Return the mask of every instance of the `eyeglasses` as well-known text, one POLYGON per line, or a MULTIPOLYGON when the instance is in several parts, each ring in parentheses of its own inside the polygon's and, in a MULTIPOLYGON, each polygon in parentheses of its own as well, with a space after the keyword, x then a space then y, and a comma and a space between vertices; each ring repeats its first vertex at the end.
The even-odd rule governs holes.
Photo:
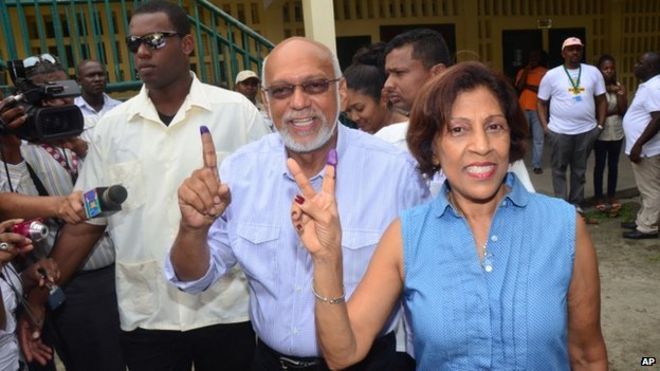
POLYGON ((316 95, 324 93, 329 89, 330 84, 339 81, 341 77, 333 79, 316 79, 307 81, 297 84, 278 84, 272 85, 266 89, 263 89, 270 97, 279 100, 285 99, 293 95, 296 87, 300 86, 305 94, 316 95))
POLYGON ((28 68, 32 68, 41 63, 48 62, 46 63, 54 64, 58 64, 58 60, 55 56, 45 53, 47 54, 43 54, 36 56, 32 56, 27 58, 23 60, 23 67, 27 69, 28 68))
POLYGON ((142 36, 127 36, 126 40, 129 51, 133 53, 137 53, 139 48, 141 44, 144 44, 155 50, 162 48, 166 45, 166 38, 177 36, 181 36, 176 32, 156 32, 142 36))

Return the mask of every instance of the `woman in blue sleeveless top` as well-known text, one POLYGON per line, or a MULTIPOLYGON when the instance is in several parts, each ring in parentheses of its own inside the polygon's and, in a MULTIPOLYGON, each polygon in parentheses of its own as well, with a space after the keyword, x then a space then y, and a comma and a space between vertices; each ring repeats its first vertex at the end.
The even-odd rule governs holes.
POLYGON ((362 359, 401 299, 413 329, 417 370, 607 370, 607 354, 600 326, 600 299, 598 270, 595 252, 584 222, 572 206, 562 200, 527 192, 513 174, 507 174, 508 164, 523 157, 527 125, 512 88, 505 80, 477 62, 457 64, 424 86, 411 112, 408 145, 424 173, 430 176, 441 167, 448 178, 442 190, 432 202, 407 211, 386 230, 361 283, 346 304, 342 282, 341 229, 334 198, 334 168, 328 166, 322 191, 311 194, 304 178, 296 178, 305 193, 292 205, 292 220, 312 258, 315 271, 312 289, 316 299, 316 324, 321 348, 330 368, 343 368, 362 359))

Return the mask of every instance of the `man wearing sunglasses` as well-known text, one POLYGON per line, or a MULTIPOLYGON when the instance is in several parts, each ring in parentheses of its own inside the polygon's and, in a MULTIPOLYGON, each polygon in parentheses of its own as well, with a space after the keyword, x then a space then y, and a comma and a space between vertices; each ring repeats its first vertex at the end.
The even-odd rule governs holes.
MULTIPOLYGON (((140 93, 104 115, 92 132, 92 144, 75 188, 85 191, 95 187, 121 184, 129 191, 120 211, 110 217, 64 227, 52 254, 61 265, 63 282, 84 258, 93 242, 104 232, 106 225, 115 244, 117 293, 120 317, 122 350, 129 370, 189 370, 194 365, 195 370, 242 370, 249 368, 255 337, 247 316, 247 290, 244 277, 239 269, 234 270, 223 280, 209 287, 204 295, 189 295, 178 290, 163 278, 163 261, 179 226, 180 216, 176 200, 177 188, 190 172, 202 164, 199 126, 206 125, 215 137, 214 150, 221 159, 244 144, 260 137, 267 132, 260 115, 251 103, 239 94, 201 83, 190 70, 189 58, 193 51, 194 41, 188 16, 180 6, 164 1, 151 1, 133 10, 127 41, 137 72, 144 83, 140 93)), ((70 197, 73 205, 83 212, 80 198, 70 197)))
MULTIPOLYGON (((246 272, 250 291, 250 315, 258 340, 252 370, 277 370, 286 369, 327 370, 316 341, 314 311, 315 297, 312 290, 312 259, 302 245, 290 220, 292 200, 305 202, 294 179, 294 172, 287 167, 287 159, 294 159, 315 190, 321 188, 326 164, 336 165, 336 197, 343 229, 344 279, 346 296, 351 294, 365 271, 376 244, 387 225, 403 210, 419 203, 428 197, 428 189, 415 169, 414 161, 402 150, 362 132, 338 124, 338 116, 346 97, 346 88, 337 59, 327 47, 303 38, 291 38, 280 43, 265 60, 263 74, 263 97, 276 128, 276 132, 242 148, 224 161, 219 170, 220 181, 213 171, 213 159, 186 179, 179 190, 179 203, 182 215, 181 226, 166 265, 167 277, 182 290, 192 294, 205 295, 214 282, 223 280, 238 264, 246 272)), ((349 370, 392 370, 395 347, 392 321, 375 342, 367 360, 349 370)))

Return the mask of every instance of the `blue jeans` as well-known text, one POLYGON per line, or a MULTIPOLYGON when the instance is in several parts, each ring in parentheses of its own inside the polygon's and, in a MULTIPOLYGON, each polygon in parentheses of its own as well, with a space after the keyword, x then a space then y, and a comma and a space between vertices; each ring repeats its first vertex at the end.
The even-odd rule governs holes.
POLYGON ((532 148, 532 166, 534 169, 538 168, 542 168, 542 157, 544 142, 544 131, 540 123, 537 112, 530 110, 526 110, 525 113, 528 122, 533 145, 532 148))

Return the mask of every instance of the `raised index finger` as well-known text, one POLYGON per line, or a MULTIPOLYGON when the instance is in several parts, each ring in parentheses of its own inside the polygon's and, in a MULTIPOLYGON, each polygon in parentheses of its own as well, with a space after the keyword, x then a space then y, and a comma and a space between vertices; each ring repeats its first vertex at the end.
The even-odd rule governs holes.
POLYGON ((212 169, 215 175, 218 176, 217 163, 217 159, 216 155, 215 146, 213 142, 212 136, 207 126, 200 126, 200 131, 202 144, 204 167, 212 169))
POLYGON ((301 192, 305 198, 310 199, 314 197, 316 193, 314 189, 302 170, 298 164, 294 159, 289 158, 287 161, 287 165, 291 173, 301 192))

